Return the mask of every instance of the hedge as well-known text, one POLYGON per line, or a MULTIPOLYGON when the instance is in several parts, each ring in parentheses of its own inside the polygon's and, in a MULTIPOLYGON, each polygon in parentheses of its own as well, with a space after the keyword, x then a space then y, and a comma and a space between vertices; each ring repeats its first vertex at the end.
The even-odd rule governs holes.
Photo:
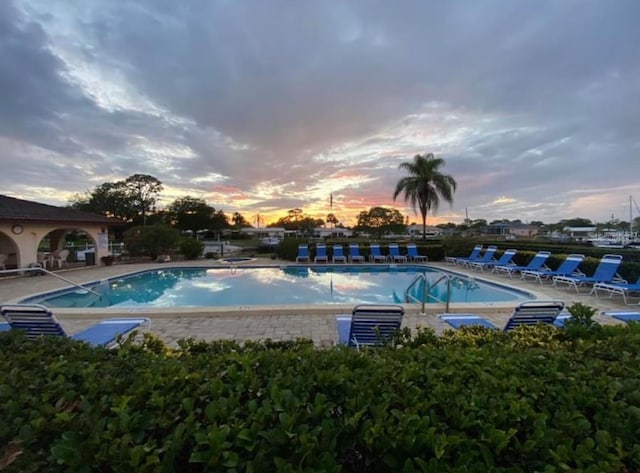
POLYGON ((392 346, 359 352, 343 347, 318 350, 308 341, 283 342, 209 343, 184 340, 177 349, 169 349, 148 335, 140 345, 128 340, 117 350, 96 349, 72 340, 51 338, 29 341, 17 333, 0 333, 0 354, 4 362, 0 377, 0 464, 9 472, 64 471, 164 472, 237 471, 266 472, 415 472, 553 472, 557 471, 618 472, 640 471, 640 328, 598 327, 586 333, 540 326, 504 334, 475 327, 437 337, 430 330, 404 331, 392 346))

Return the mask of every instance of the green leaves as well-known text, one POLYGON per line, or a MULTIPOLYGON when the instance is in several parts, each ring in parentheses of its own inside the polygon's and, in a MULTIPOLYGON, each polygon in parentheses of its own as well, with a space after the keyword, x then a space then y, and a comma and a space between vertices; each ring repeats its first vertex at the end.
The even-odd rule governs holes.
POLYGON ((536 326, 505 334, 481 329, 462 330, 437 337, 429 330, 402 333, 397 346, 361 352, 341 348, 317 350, 307 341, 250 343, 182 341, 177 349, 168 349, 151 340, 139 344, 127 343, 117 351, 93 349, 72 340, 43 339, 30 342, 15 334, 0 334, 0 420, 0 460, 4 454, 1 445, 20 445, 20 452, 5 469, 10 472, 51 471, 371 471, 588 471, 601 472, 640 471, 640 328, 615 327, 591 333, 579 343, 559 330, 536 326))

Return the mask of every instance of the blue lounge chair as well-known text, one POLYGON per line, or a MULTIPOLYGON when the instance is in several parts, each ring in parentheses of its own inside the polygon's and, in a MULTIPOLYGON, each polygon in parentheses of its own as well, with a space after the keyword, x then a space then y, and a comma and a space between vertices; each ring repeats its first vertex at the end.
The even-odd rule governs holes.
POLYGON ((446 257, 444 261, 455 264, 461 264, 465 261, 476 261, 480 256, 480 254, 483 248, 483 245, 476 245, 471 252, 468 257, 446 257))
POLYGON ((316 254, 314 258, 314 263, 323 262, 328 263, 327 249, 325 244, 323 243, 318 243, 316 246, 316 254))
POLYGON ((0 332, 7 331, 11 330, 10 329, 10 327, 8 323, 0 323, 0 332))
MULTIPOLYGON (((24 330, 30 340, 44 335, 59 336, 68 336, 54 315, 47 307, 36 304, 15 304, 13 305, 3 305, 0 309, 0 313, 8 322, 11 329, 24 330)), ((95 346, 111 346, 116 342, 118 335, 123 335, 141 326, 150 327, 150 318, 115 318, 102 321, 70 337, 76 340, 83 341, 95 346)))
POLYGON ((488 261, 469 262, 468 265, 473 269, 484 271, 487 267, 492 269, 498 265, 505 266, 509 264, 517 252, 517 249, 507 249, 501 256, 498 260, 488 261))
POLYGON ((635 322, 640 322, 640 311, 603 311, 602 315, 608 316, 626 323, 635 322))
POLYGON ((571 314, 567 313, 562 313, 558 315, 553 323, 553 325, 559 328, 565 328, 565 325, 567 321, 573 317, 571 314))
MULTIPOLYGON (((553 324, 560 313, 564 308, 564 303, 561 301, 555 301, 533 300, 531 301, 526 301, 517 306, 502 330, 507 331, 511 330, 523 325, 535 325, 539 323, 553 324)), ((473 314, 440 314, 437 319, 457 329, 463 326, 481 326, 492 329, 498 329, 495 325, 483 317, 473 314)))
POLYGON ((387 261, 387 257, 381 254, 381 252, 379 244, 375 243, 371 243, 369 247, 370 252, 369 255, 369 261, 374 263, 381 262, 385 262, 387 261))
POLYGON ((586 256, 579 254, 569 254, 556 270, 550 270, 545 268, 541 268, 538 270, 523 270, 521 273, 523 279, 530 277, 536 279, 540 284, 544 284, 542 280, 548 280, 555 276, 561 276, 584 275, 578 268, 586 256))
POLYGON ((390 261, 395 263, 400 262, 404 262, 408 261, 406 256, 401 254, 400 251, 399 247, 397 243, 390 243, 389 246, 389 259, 390 261))
POLYGON ((365 261, 364 256, 361 255, 359 249, 359 245, 356 243, 352 243, 350 244, 349 245, 349 256, 348 258, 351 263, 362 262, 362 263, 365 261))
POLYGON ((548 251, 539 251, 529 262, 526 266, 516 265, 498 265, 494 267, 493 272, 496 273, 502 272, 508 274, 510 278, 516 273, 526 271, 550 270, 545 265, 546 260, 550 257, 551 253, 548 251))
POLYGON ((346 263, 346 258, 344 254, 342 245, 334 245, 333 248, 332 262, 335 263, 339 262, 346 263))
POLYGON ((484 254, 478 258, 474 261, 470 260, 466 261, 462 261, 461 264, 468 267, 473 263, 487 263, 496 261, 494 257, 497 250, 497 247, 493 245, 487 247, 484 254))
POLYGON ((428 260, 427 256, 419 254, 415 243, 408 243, 407 246, 407 253, 408 259, 412 262, 420 262, 424 261, 424 262, 428 261, 428 260))
POLYGON ((299 244, 298 247, 298 253, 296 257, 296 262, 310 262, 310 258, 307 244, 299 244))
POLYGON ((382 305, 362 304, 354 307, 351 316, 345 315, 336 316, 336 320, 338 335, 338 343, 347 345, 358 349, 364 346, 379 346, 389 341, 395 331, 400 329, 404 313, 404 309, 398 305, 382 305))
POLYGON ((598 290, 608 292, 610 298, 616 295, 621 295, 625 304, 628 304, 628 298, 632 293, 636 293, 640 294, 640 276, 635 283, 597 283, 593 284, 592 293, 599 297, 598 290))
POLYGON ((579 288, 587 284, 604 283, 612 283, 627 282, 616 273, 622 261, 622 255, 607 254, 602 257, 598 266, 592 276, 553 276, 553 285, 555 288, 559 284, 565 284, 576 289, 576 292, 579 292, 579 288))

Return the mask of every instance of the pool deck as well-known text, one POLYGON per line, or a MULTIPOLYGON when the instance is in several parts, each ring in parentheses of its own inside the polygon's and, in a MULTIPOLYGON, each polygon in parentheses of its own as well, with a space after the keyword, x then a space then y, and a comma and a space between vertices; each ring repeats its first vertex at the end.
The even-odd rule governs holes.
MULTIPOLYGON (((222 339, 242 341, 247 340, 293 340, 297 338, 309 338, 319 347, 327 347, 333 345, 336 339, 335 316, 339 314, 350 313, 352 306, 328 305, 324 306, 272 306, 266 307, 246 306, 215 308, 129 309, 91 309, 91 316, 86 309, 68 308, 55 308, 54 312, 69 334, 73 334, 104 318, 145 316, 152 319, 151 332, 173 347, 179 339, 191 338, 210 341, 222 339)), ((562 300, 568 305, 577 301, 601 310, 628 310, 633 308, 622 303, 621 298, 600 298, 584 293, 578 294, 573 290, 543 286, 535 282, 477 272, 442 263, 429 263, 428 265, 471 275, 475 278, 510 286, 530 292, 538 299, 562 300)), ((215 267, 230 268, 229 263, 217 263, 214 259, 166 263, 116 264, 112 266, 93 266, 57 271, 59 275, 78 283, 100 280, 123 274, 152 269, 181 266, 215 267)), ((68 287, 67 283, 50 275, 29 277, 7 277, 0 279, 0 304, 11 302, 29 295, 68 287)), ((419 326, 431 327, 440 333, 444 328, 437 323, 436 315, 445 311, 442 304, 428 304, 424 315, 419 304, 404 304, 405 316, 402 325, 414 329, 419 326)), ((457 313, 470 312, 481 314, 498 326, 503 326, 516 303, 486 304, 451 304, 449 312, 457 313)), ((233 265, 238 268, 243 266, 295 264, 288 261, 256 258, 252 261, 233 265)), ((599 315, 595 318, 601 323, 621 323, 599 315)), ((637 304, 634 309, 640 310, 637 304)))

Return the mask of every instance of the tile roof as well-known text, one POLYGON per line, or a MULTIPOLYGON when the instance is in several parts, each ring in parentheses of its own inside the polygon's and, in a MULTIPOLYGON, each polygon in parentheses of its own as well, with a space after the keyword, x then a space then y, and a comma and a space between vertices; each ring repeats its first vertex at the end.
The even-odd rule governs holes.
POLYGON ((41 203, 19 199, 3 195, 0 195, 0 221, 6 221, 57 222, 82 223, 93 223, 115 225, 123 224, 124 222, 98 214, 91 213, 63 207, 58 207, 41 203))

